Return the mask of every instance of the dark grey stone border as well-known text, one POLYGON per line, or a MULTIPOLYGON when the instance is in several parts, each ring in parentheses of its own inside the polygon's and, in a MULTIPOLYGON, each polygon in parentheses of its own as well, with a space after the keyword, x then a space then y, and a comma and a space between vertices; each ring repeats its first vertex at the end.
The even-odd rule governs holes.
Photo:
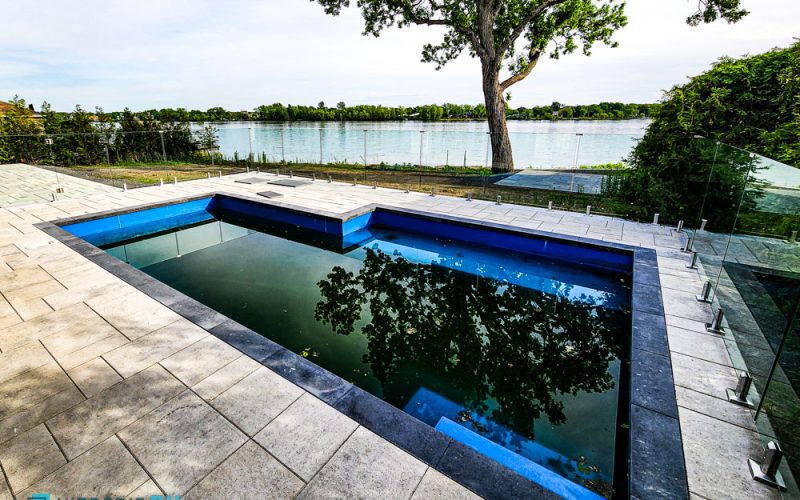
POLYGON ((41 230, 114 275, 157 300, 177 313, 321 399, 372 431, 485 498, 558 498, 552 492, 447 436, 415 418, 274 342, 161 282, 64 230, 59 226, 193 200, 222 195, 341 221, 345 221, 377 209, 498 231, 537 236, 633 254, 632 328, 629 372, 630 402, 619 406, 629 424, 629 446, 619 460, 628 460, 628 491, 621 495, 633 498, 688 498, 688 487, 667 336, 656 254, 655 250, 506 225, 414 210, 373 204, 342 214, 310 209, 266 199, 221 192, 205 194, 35 224, 41 230))

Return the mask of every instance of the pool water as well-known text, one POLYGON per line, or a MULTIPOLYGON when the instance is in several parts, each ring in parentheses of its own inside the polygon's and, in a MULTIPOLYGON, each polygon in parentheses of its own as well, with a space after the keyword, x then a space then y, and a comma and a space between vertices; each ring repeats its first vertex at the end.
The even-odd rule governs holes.
POLYGON ((103 246, 109 253, 366 390, 434 427, 457 425, 601 494, 607 494, 613 485, 621 395, 621 363, 625 363, 630 334, 630 273, 574 265, 528 254, 516 253, 379 225, 361 231, 362 242, 343 249, 325 236, 241 216, 230 217, 217 213, 213 218, 103 246))

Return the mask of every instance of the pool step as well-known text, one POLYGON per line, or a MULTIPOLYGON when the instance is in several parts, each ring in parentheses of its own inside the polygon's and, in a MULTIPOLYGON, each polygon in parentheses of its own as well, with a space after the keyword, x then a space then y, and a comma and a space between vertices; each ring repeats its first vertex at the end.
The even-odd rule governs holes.
POLYGON ((521 456, 445 417, 441 417, 435 428, 457 441, 473 449, 538 484, 567 499, 604 500, 601 496, 526 458, 521 456))

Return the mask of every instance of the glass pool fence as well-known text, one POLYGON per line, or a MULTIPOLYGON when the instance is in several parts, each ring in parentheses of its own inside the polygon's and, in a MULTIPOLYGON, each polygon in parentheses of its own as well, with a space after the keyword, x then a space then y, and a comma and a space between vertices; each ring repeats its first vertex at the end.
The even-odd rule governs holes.
POLYGON ((697 299, 710 303, 715 314, 708 319, 709 331, 724 341, 740 384, 718 398, 749 407, 754 423, 748 430, 762 436, 767 456, 758 460, 769 474, 778 470, 785 485, 796 492, 795 476, 800 473, 800 303, 800 169, 702 136, 685 138, 669 157, 658 159, 672 175, 665 180, 635 178, 622 161, 638 139, 632 135, 511 133, 517 171, 512 175, 491 174, 491 138, 486 132, 459 133, 400 130, 349 130, 294 127, 291 134, 281 127, 255 133, 252 128, 194 129, 129 133, 116 130, 87 134, 63 134, 7 137, 14 161, 38 165, 54 171, 54 192, 59 172, 91 179, 125 189, 247 172, 268 172, 285 176, 444 195, 614 216, 643 223, 668 224, 681 239, 688 267, 697 269, 704 282, 697 299), (630 192, 649 193, 631 201, 630 192))

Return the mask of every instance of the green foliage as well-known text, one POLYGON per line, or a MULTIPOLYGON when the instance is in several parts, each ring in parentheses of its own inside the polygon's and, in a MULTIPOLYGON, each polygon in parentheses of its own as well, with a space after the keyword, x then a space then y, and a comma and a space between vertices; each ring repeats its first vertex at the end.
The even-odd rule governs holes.
POLYGON ((0 118, 0 164, 8 163, 11 161, 10 146, 9 139, 6 134, 5 129, 5 120, 0 118))
MULTIPOLYGON (((742 197, 748 172, 756 166, 746 151, 751 151, 800 167, 800 43, 790 47, 740 59, 723 58, 712 69, 667 92, 647 131, 632 153, 629 162, 633 167, 621 191, 644 218, 658 211, 670 219, 697 217, 702 212, 713 228, 724 230, 730 229, 739 201, 742 197)), ((743 201, 752 208, 760 191, 749 189, 743 201)))
POLYGON ((24 99, 15 96, 9 103, 12 107, 4 113, 2 117, 4 124, 5 133, 8 137, 6 149, 6 154, 8 161, 17 162, 27 162, 34 158, 39 156, 43 146, 43 142, 32 137, 41 132, 41 128, 34 118, 33 113, 28 107, 24 99))
POLYGON ((698 8, 696 13, 687 18, 687 23, 693 26, 699 25, 701 22, 706 23, 710 23, 718 19, 723 19, 730 23, 736 23, 749 13, 749 12, 741 8, 740 4, 740 0, 698 0, 698 8))
POLYGON ((590 165, 580 165, 578 169, 595 170, 625 170, 630 168, 622 162, 617 162, 615 163, 598 164, 590 165))
MULTIPOLYGON (((286 105, 279 103, 258 106, 252 112, 242 111, 232 111, 216 108, 206 111, 165 108, 158 110, 149 110, 136 114, 142 116, 148 116, 162 122, 209 121, 371 121, 420 120, 424 121, 485 119, 487 114, 485 105, 456 104, 452 103, 392 107, 379 105, 367 105, 347 106, 342 102, 331 108, 325 106, 323 101, 316 106, 286 105)), ((553 110, 548 106, 521 107, 509 110, 507 118, 522 120, 547 120, 570 119, 588 120, 597 119, 609 120, 643 118, 651 116, 658 105, 614 102, 602 102, 598 104, 587 105, 561 106, 553 110)), ((107 114, 112 120, 121 120, 125 111, 107 114)))

